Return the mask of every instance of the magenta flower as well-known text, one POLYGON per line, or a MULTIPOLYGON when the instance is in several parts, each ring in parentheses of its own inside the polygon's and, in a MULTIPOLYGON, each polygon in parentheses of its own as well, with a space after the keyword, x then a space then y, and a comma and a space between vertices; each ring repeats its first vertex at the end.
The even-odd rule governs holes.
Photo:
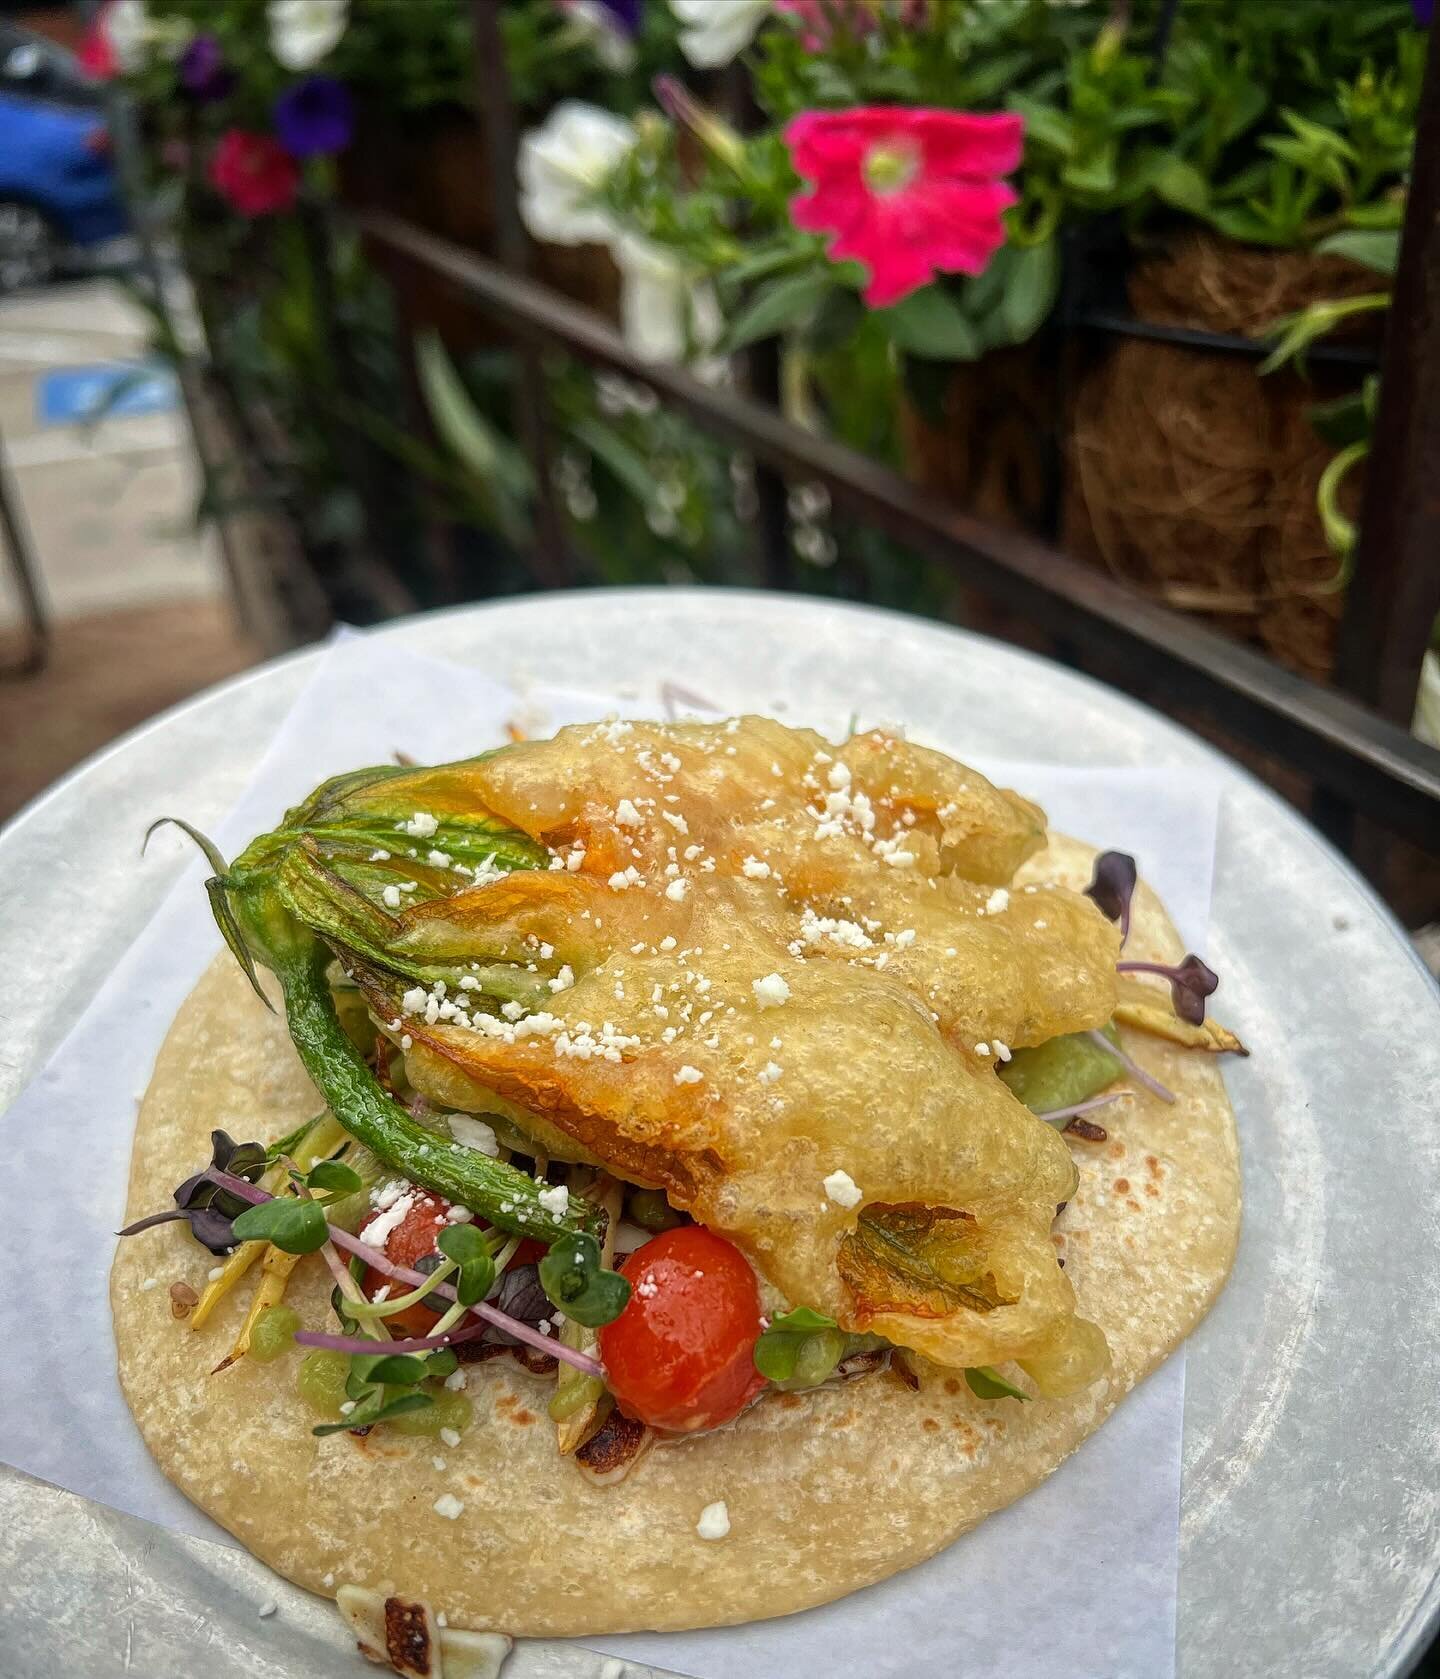
POLYGON ((794 223, 805 230, 833 235, 827 247, 832 260, 855 259, 870 270, 864 299, 872 308, 893 304, 930 281, 937 272, 981 273, 1005 240, 1002 214, 1018 201, 1016 193, 1000 178, 1019 167, 1024 125, 1016 114, 981 115, 930 109, 870 107, 837 112, 806 112, 790 122, 784 134, 796 171, 812 188, 790 202, 794 223))
POLYGON ((345 149, 353 136, 354 122, 353 102, 345 86, 328 76, 312 76, 294 85, 279 97, 274 108, 275 129, 286 150, 295 158, 335 154, 345 149))

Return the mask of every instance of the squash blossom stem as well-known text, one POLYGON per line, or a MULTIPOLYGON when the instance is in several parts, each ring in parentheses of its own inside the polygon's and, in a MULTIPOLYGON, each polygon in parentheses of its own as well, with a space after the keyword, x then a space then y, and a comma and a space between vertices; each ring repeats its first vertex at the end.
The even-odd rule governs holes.
POLYGON ((340 1024, 325 976, 329 952, 316 939, 306 949, 286 953, 274 964, 282 987, 289 1029, 303 1064, 342 1127, 394 1171, 519 1237, 534 1237, 550 1244, 562 1235, 583 1231, 599 1237, 606 1223, 603 1210, 572 1194, 566 1213, 558 1217, 541 1206, 538 1195, 546 1187, 515 1167, 449 1140, 421 1126, 384 1092, 340 1024))

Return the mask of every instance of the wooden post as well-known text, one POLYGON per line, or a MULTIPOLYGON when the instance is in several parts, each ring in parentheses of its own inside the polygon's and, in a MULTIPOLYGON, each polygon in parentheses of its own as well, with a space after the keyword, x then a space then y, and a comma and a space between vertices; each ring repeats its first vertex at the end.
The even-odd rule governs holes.
POLYGON ((1409 726, 1422 660, 1440 605, 1440 45, 1440 31, 1432 28, 1397 275, 1385 332, 1380 394, 1366 476, 1355 563, 1337 656, 1336 683, 1398 724, 1409 726))

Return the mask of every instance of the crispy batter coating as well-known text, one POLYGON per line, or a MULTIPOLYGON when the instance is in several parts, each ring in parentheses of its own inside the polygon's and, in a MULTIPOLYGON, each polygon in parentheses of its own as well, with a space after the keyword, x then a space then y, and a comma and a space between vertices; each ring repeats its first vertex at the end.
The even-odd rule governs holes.
MULTIPOLYGON (((483 805, 551 850, 550 871, 523 872, 402 912, 399 947, 428 961, 532 963, 552 995, 541 1013, 470 1011, 468 1025, 406 1013, 411 1079, 440 1102, 484 1110, 491 1092, 535 1116, 540 1134, 651 1185, 739 1244, 778 1289, 856 1329, 874 1329, 945 1364, 966 1366, 1029 1358, 1078 1385, 1104 1364, 1049 1241, 1054 1212, 1076 1183, 1067 1144, 1012 1097, 993 1071, 1005 1050, 1104 1023, 1114 1008, 1118 934, 1087 899, 1058 887, 1008 888, 1016 868, 1044 844, 1044 813, 941 754, 874 732, 833 747, 816 734, 750 716, 719 725, 592 724, 416 779, 427 810, 483 805)), ((397 990, 369 971, 360 973, 378 1018, 400 1013, 397 990)))

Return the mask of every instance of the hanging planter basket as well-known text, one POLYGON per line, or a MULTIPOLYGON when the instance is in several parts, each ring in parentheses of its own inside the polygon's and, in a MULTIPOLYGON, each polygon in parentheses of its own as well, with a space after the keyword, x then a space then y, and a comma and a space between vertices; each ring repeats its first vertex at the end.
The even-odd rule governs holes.
MULTIPOLYGON (((1062 543, 1068 551, 1094 562, 1174 608, 1197 614, 1238 638, 1261 646, 1291 668, 1322 680, 1331 674, 1343 598, 1316 505, 1316 487, 1334 452, 1316 433, 1307 415, 1314 404, 1358 388, 1365 367, 1313 358, 1308 380, 1289 367, 1261 378, 1257 356, 1219 348, 1120 335, 1104 340, 1076 381, 1070 416, 1062 543)), ((1133 265, 1127 281, 1130 311, 1144 325, 1260 339, 1279 318, 1315 302, 1373 291, 1374 276, 1339 258, 1242 246, 1208 233, 1190 232, 1133 265)), ((1361 474, 1355 472, 1346 486, 1346 499, 1358 500, 1361 474)), ((1351 348, 1365 348, 1364 329, 1351 348)))

